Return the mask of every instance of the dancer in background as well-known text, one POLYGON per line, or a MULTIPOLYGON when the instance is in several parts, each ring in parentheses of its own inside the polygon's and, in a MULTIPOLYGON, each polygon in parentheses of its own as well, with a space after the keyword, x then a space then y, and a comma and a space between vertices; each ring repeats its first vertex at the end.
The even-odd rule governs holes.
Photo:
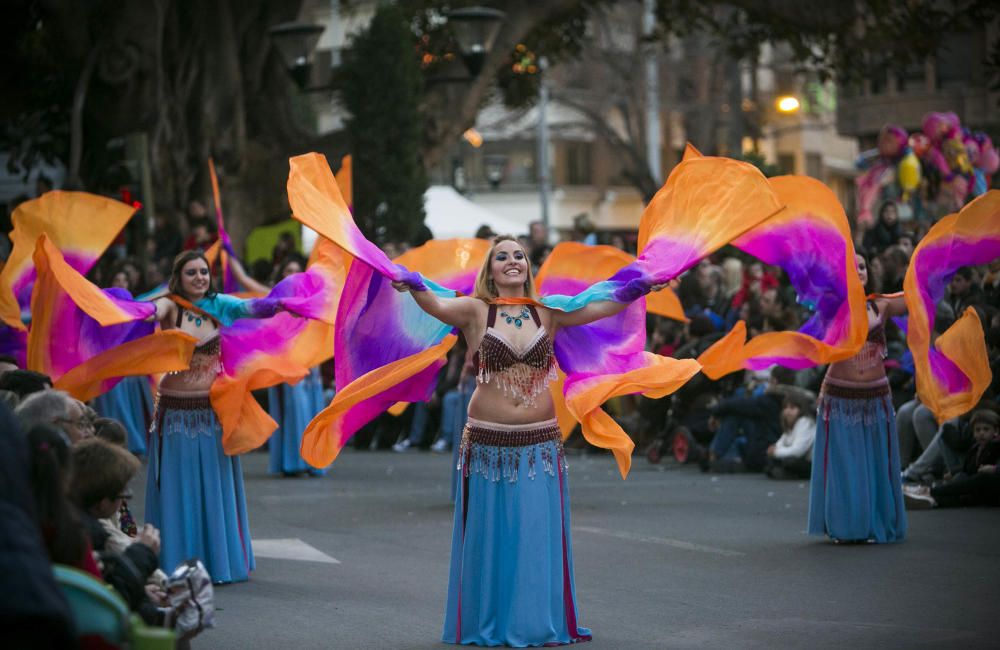
MULTIPOLYGON (((268 400, 269 414, 279 425, 268 442, 269 454, 269 473, 287 476, 293 476, 305 473, 316 476, 325 474, 325 470, 313 468, 302 458, 300 450, 303 431, 308 424, 326 405, 319 366, 313 366, 306 377, 294 385, 286 383, 268 388, 268 400)), ((286 255, 274 278, 278 281, 305 270, 305 261, 297 255, 286 255)))
MULTIPOLYGON (((819 399, 811 478, 808 532, 815 535, 826 535, 838 543, 865 542, 882 543, 902 541, 908 529, 902 493, 899 453, 891 392, 883 362, 886 355, 885 324, 889 318, 907 313, 902 296, 873 298, 867 301, 868 337, 860 351, 851 358, 831 364, 824 380, 819 399)), ((860 255, 856 255, 858 274, 863 285, 867 285, 868 275, 866 260, 860 255)))
MULTIPOLYGON (((124 378, 110 390, 94 399, 90 404, 100 416, 121 422, 128 433, 127 446, 132 453, 141 456, 147 455, 147 436, 153 411, 153 403, 149 376, 131 376, 124 378)), ((136 287, 131 286, 131 278, 121 263, 111 274, 110 286, 124 297, 131 298, 131 293, 136 287)))
POLYGON ((228 319, 272 317, 281 307, 279 301, 242 300, 213 292, 208 261, 202 251, 185 251, 174 260, 169 286, 171 295, 157 300, 155 317, 163 329, 179 329, 198 339, 188 370, 167 374, 160 383, 150 441, 145 507, 146 519, 162 531, 161 566, 171 568, 191 557, 201 558, 215 583, 246 581, 254 566, 239 455, 228 456, 223 450, 222 429, 209 398, 209 390, 221 370, 219 329, 228 319))

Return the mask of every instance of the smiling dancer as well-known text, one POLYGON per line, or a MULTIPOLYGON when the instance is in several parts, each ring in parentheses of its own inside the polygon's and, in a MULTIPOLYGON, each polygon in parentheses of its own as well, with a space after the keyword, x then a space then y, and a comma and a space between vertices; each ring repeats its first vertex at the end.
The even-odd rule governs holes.
POLYGON ((441 321, 461 329, 467 340, 477 344, 476 360, 478 386, 472 396, 460 454, 461 484, 454 525, 451 568, 443 641, 455 643, 520 646, 570 643, 590 639, 590 631, 578 625, 574 590, 566 464, 549 385, 556 377, 553 338, 560 328, 593 322, 625 310, 628 302, 596 301, 574 312, 553 311, 539 304, 527 256, 515 237, 498 236, 479 273, 474 297, 442 298, 429 291, 419 291, 400 281, 392 284, 398 291, 410 291, 420 308, 441 321))
POLYGON ((213 579, 218 583, 245 581, 255 566, 249 532, 240 457, 225 455, 221 425, 210 401, 209 391, 221 371, 220 318, 267 318, 282 308, 278 300, 265 305, 266 309, 253 309, 264 301, 244 300, 213 292, 208 261, 202 251, 188 251, 176 256, 169 284, 171 295, 155 301, 155 318, 163 329, 179 329, 198 340, 188 370, 166 374, 160 383, 150 439, 146 497, 146 520, 162 530, 161 566, 172 567, 189 558, 201 558, 213 579))

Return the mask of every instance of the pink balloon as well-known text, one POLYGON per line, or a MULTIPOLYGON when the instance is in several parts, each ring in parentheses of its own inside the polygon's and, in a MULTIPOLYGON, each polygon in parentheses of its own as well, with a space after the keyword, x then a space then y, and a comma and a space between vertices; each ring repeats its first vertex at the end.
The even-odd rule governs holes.
POLYGON ((980 154, 979 168, 983 171, 986 176, 993 176, 1000 168, 1000 155, 990 142, 988 147, 984 146, 980 154))
POLYGON ((881 155, 887 158, 894 159, 900 156, 908 141, 907 133, 903 128, 897 125, 887 124, 881 128, 876 145, 881 155))
POLYGON ((925 161, 938 170, 942 177, 943 178, 947 178, 951 173, 951 169, 941 149, 935 146, 928 150, 924 157, 925 161))
POLYGON ((981 152, 980 144, 974 136, 970 133, 965 133, 962 139, 962 142, 965 148, 968 159, 973 167, 979 167, 981 152))
POLYGON ((953 112, 942 113, 938 112, 929 112, 924 117, 922 121, 922 129, 925 135, 930 139, 932 143, 937 144, 943 140, 952 138, 957 134, 960 128, 960 121, 957 115, 953 112))

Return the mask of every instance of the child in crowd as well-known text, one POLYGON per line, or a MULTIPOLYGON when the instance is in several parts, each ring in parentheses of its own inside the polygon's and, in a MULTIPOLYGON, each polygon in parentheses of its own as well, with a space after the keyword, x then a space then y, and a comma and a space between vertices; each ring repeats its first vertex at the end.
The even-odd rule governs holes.
POLYGON ((996 469, 1000 458, 1000 415, 990 410, 976 410, 970 421, 975 442, 967 453, 961 471, 953 476, 946 475, 945 481, 932 487, 921 485, 908 485, 904 487, 904 495, 908 508, 920 508, 989 505, 993 506, 1000 505, 1000 475, 996 469))
POLYGON ((781 414, 783 433, 776 443, 768 447, 767 452, 768 457, 765 472, 769 477, 777 479, 789 478, 808 479, 811 473, 811 455, 816 433, 815 398, 805 390, 789 387, 786 391, 781 414))

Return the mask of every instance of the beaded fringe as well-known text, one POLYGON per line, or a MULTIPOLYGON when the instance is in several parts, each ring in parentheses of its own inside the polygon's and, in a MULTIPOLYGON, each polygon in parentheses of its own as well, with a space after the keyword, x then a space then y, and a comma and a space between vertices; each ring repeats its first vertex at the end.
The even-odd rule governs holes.
POLYGON ((832 396, 822 392, 819 397, 818 414, 823 421, 840 420, 852 425, 862 425, 869 426, 883 423, 888 415, 892 418, 893 410, 891 395, 885 394, 865 399, 855 399, 832 396))
POLYGON ((537 397, 548 389, 548 385, 558 377, 554 364, 545 369, 534 368, 525 364, 517 364, 501 371, 492 371, 486 370, 481 366, 478 378, 479 383, 487 384, 492 382, 519 404, 532 407, 536 405, 537 397))
POLYGON ((493 429, 471 422, 464 429, 456 469, 466 477, 475 474, 496 482, 502 479, 512 483, 518 480, 522 462, 526 462, 528 478, 535 479, 539 464, 546 475, 555 476, 556 469, 564 473, 567 469, 560 431, 557 425, 547 423, 535 428, 515 426, 508 430, 493 429))
POLYGON ((884 363, 885 355, 885 346, 871 341, 867 341, 853 359, 853 363, 856 370, 862 373, 877 367, 884 363))
POLYGON ((488 331, 479 350, 478 382, 485 385, 493 382, 516 402, 522 405, 535 406, 537 396, 548 389, 548 384, 558 378, 555 366, 552 343, 547 333, 533 343, 529 351, 523 356, 516 354, 505 341, 488 331))
POLYGON ((194 439, 200 434, 211 436, 217 434, 218 420, 208 397, 181 398, 157 394, 154 406, 154 415, 150 429, 150 434, 155 434, 158 425, 162 427, 161 431, 163 435, 182 433, 188 437, 194 439))

